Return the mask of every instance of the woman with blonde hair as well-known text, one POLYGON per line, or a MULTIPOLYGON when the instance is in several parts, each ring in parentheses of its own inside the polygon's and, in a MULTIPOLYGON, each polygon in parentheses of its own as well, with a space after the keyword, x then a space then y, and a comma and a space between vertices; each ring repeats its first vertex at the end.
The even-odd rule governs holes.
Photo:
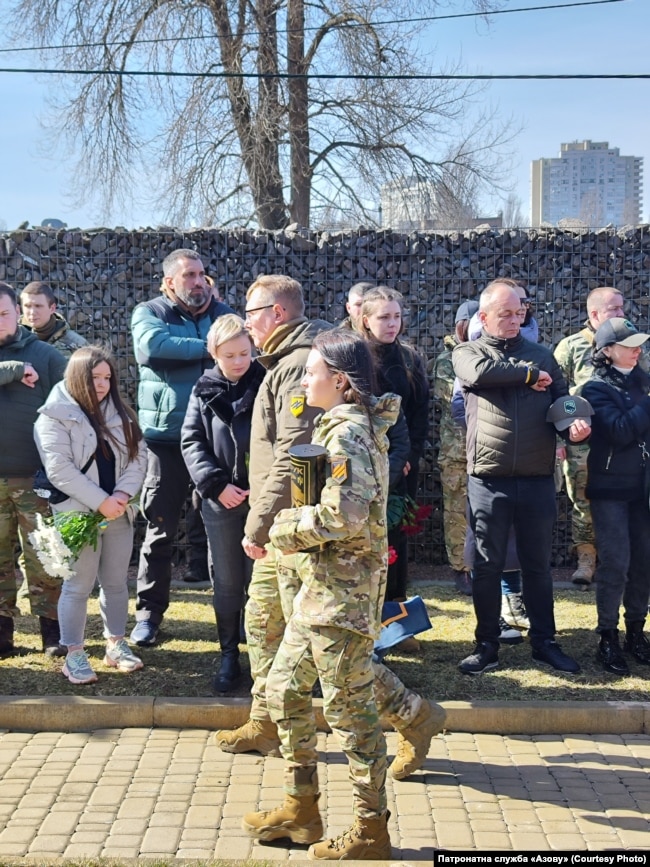
POLYGON ((212 324, 207 337, 208 350, 216 365, 198 380, 192 391, 181 433, 181 448, 191 479, 202 499, 202 516, 215 569, 213 602, 221 651, 221 665, 213 685, 218 694, 231 693, 242 680, 239 659, 240 624, 253 563, 240 546, 249 507, 248 461, 253 403, 265 370, 252 356, 252 342, 243 320, 234 314, 224 314, 212 324))
POLYGON ((35 428, 35 439, 49 481, 69 497, 52 507, 53 511, 99 512, 106 520, 106 526, 99 532, 96 547, 89 545, 81 551, 74 565, 74 575, 63 583, 58 608, 62 644, 68 648, 62 673, 74 684, 86 684, 98 680, 83 649, 88 599, 97 579, 100 586, 100 612, 107 642, 104 661, 109 666, 126 673, 142 668, 142 661, 134 655, 125 639, 128 604, 127 572, 133 545, 133 509, 127 504, 140 491, 146 471, 146 447, 135 414, 120 394, 115 364, 109 351, 98 345, 88 345, 77 350, 70 357, 63 382, 56 385, 39 413, 35 428))
MULTIPOLYGON (((430 391, 424 361, 416 350, 399 340, 404 330, 403 297, 397 290, 384 286, 379 286, 364 294, 360 317, 357 321, 357 328, 371 346, 377 367, 380 392, 391 392, 400 395, 402 412, 407 425, 410 442, 410 450, 401 480, 391 489, 391 494, 415 500, 417 492, 420 461, 429 431, 429 403, 430 391)), ((407 572, 407 538, 399 526, 389 530, 389 543, 395 550, 398 559, 389 566, 386 594, 386 600, 402 601, 406 596, 407 572)), ((411 639, 405 649, 415 649, 417 642, 411 639)))

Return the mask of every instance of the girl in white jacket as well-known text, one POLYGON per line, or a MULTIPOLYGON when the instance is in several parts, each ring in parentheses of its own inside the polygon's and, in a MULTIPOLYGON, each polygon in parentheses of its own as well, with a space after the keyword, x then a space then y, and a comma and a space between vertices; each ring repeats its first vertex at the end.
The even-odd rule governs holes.
POLYGON ((74 684, 92 683, 98 679, 83 648, 88 599, 97 578, 100 586, 100 610, 107 642, 104 663, 124 673, 142 668, 142 661, 132 653, 125 639, 128 604, 127 572, 133 545, 133 509, 127 504, 141 489, 146 469, 146 448, 135 414, 120 395, 114 363, 110 353, 100 346, 88 345, 74 352, 67 365, 64 382, 57 384, 39 413, 35 428, 35 440, 49 480, 70 498, 52 506, 53 511, 100 512, 107 520, 106 528, 99 532, 96 550, 90 545, 82 550, 75 564, 75 576, 64 581, 58 605, 61 640, 68 650, 62 673, 74 684))

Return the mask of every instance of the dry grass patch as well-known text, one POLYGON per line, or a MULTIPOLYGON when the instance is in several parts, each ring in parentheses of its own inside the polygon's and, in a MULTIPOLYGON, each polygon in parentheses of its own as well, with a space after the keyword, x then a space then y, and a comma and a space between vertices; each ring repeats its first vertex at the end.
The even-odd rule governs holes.
MULTIPOLYGON (((456 663, 468 653, 473 643, 474 617, 470 599, 457 595, 450 586, 436 582, 416 589, 426 601, 434 628, 420 636, 422 653, 412 657, 393 655, 386 660, 405 683, 432 700, 648 700, 650 669, 631 660, 632 675, 619 679, 602 671, 596 663, 595 603, 593 594, 560 589, 556 594, 556 614, 558 637, 564 650, 578 659, 584 671, 574 676, 560 674, 532 665, 529 643, 500 649, 501 668, 477 678, 459 674, 456 663)), ((17 620, 16 642, 22 654, 0 662, 0 695, 59 695, 212 697, 211 680, 218 664, 219 654, 210 590, 172 590, 172 601, 162 629, 160 644, 153 648, 139 648, 146 667, 130 675, 118 673, 103 664, 103 640, 96 596, 91 599, 86 644, 99 679, 95 685, 73 686, 60 674, 61 660, 48 660, 40 651, 37 619, 28 614, 26 600, 21 600, 22 617, 17 620)), ((134 603, 132 599, 129 629, 133 626, 134 603)), ((246 648, 242 644, 243 662, 247 666, 246 648)), ((243 686, 239 694, 248 695, 248 686, 243 686)))

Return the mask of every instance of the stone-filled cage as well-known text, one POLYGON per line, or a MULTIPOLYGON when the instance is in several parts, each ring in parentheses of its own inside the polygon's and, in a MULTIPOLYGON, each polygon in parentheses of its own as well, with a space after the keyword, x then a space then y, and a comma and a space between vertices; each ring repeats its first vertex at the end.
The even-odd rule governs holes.
MULTIPOLYGON (((626 299, 626 313, 641 330, 647 330, 650 299, 650 226, 638 227, 564 230, 551 228, 500 230, 493 229, 402 234, 387 230, 313 231, 291 227, 278 233, 241 229, 152 230, 64 229, 33 228, 0 234, 0 276, 19 291, 31 280, 45 280, 53 287, 62 315, 89 341, 110 343, 116 356, 123 390, 135 406, 137 372, 130 333, 130 316, 135 305, 159 293, 162 259, 175 248, 187 247, 198 251, 223 300, 241 314, 244 310, 246 289, 259 274, 284 273, 298 280, 304 288, 308 316, 336 322, 344 317, 347 290, 357 281, 369 281, 397 288, 404 296, 407 340, 423 354, 430 372, 445 335, 453 333, 455 308, 466 298, 475 298, 489 281, 500 276, 522 279, 527 287, 540 328, 540 340, 552 347, 564 336, 580 329, 586 317, 585 298, 591 289, 605 285, 618 287, 626 299)), ((411 556, 421 563, 436 565, 446 563, 442 525, 442 502, 437 461, 437 408, 431 402, 428 444, 420 469, 419 501, 434 508, 424 532, 411 540, 411 556)), ((566 496, 561 492, 553 552, 554 566, 572 565, 573 558, 566 496)), ((183 558, 184 535, 181 527, 177 557, 183 558)))

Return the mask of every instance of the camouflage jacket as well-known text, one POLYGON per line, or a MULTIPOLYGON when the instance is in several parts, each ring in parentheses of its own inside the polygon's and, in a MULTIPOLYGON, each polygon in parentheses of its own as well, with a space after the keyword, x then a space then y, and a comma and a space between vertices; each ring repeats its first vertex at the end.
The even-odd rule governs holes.
POLYGON ((455 377, 452 361, 452 351, 457 342, 452 335, 447 335, 444 339, 445 349, 437 356, 433 369, 433 393, 440 406, 440 413, 438 437, 439 441, 439 463, 459 463, 464 464, 466 459, 465 448, 465 431, 452 417, 451 406, 455 377))
MULTIPOLYGON (((55 312, 56 327, 52 335, 45 341, 56 348, 68 360, 72 353, 83 346, 87 345, 88 341, 70 327, 68 323, 60 313, 55 312)), ((39 334, 28 326, 21 322, 28 330, 33 331, 39 339, 43 339, 39 334)))
POLYGON ((272 544, 284 553, 298 552, 317 545, 322 547, 316 552, 300 556, 300 571, 303 584, 294 603, 294 618, 309 625, 334 626, 377 639, 379 635, 381 610, 385 589, 387 565, 387 539, 386 510, 388 483, 387 430, 397 420, 400 404, 399 396, 387 394, 376 400, 372 419, 374 439, 365 412, 361 407, 349 404, 340 405, 323 415, 315 427, 313 443, 327 448, 330 472, 317 505, 280 510, 269 533, 272 544))
POLYGON ((554 356, 562 371, 571 393, 577 393, 593 373, 591 356, 595 333, 588 322, 584 328, 578 332, 561 339, 554 351, 554 356))

